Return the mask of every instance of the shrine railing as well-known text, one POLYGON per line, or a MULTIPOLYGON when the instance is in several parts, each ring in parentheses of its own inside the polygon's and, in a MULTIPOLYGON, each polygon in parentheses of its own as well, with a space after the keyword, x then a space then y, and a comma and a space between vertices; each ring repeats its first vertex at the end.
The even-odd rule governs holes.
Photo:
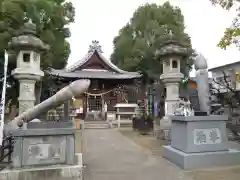
POLYGON ((64 113, 64 110, 60 108, 58 109, 59 108, 52 110, 50 110, 47 114, 47 120, 54 121, 70 120, 72 120, 76 115, 76 109, 74 108, 69 108, 66 116, 64 113))
POLYGON ((12 135, 13 134, 8 134, 10 135, 5 136, 2 143, 2 146, 0 146, 0 170, 2 170, 7 167, 12 163, 12 154, 14 147, 14 139, 12 135))

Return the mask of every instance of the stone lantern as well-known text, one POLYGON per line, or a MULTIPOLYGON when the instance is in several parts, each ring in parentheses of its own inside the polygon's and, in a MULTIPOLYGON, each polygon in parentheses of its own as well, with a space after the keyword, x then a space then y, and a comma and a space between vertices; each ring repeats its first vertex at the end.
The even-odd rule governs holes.
POLYGON ((19 81, 19 99, 18 97, 19 105, 19 114, 23 113, 28 109, 34 107, 35 101, 35 85, 36 81, 38 81, 44 76, 44 72, 40 68, 40 56, 41 52, 48 50, 49 46, 45 45, 36 35, 36 25, 30 22, 24 24, 21 35, 17 37, 13 37, 9 44, 9 49, 13 50, 17 55, 17 59, 16 68, 12 72, 13 77, 19 81))
POLYGON ((188 49, 186 48, 178 42, 170 30, 170 33, 166 36, 166 40, 162 45, 158 51, 157 49, 156 55, 162 59, 163 65, 163 73, 160 77, 161 80, 164 84, 166 89, 165 110, 165 115, 160 122, 160 129, 163 134, 164 138, 166 139, 170 138, 169 135, 169 131, 171 127, 171 120, 168 116, 173 115, 179 100, 179 85, 182 80, 183 80, 184 76, 180 71, 181 67, 180 68, 181 60, 185 57, 186 57, 188 53, 188 49))

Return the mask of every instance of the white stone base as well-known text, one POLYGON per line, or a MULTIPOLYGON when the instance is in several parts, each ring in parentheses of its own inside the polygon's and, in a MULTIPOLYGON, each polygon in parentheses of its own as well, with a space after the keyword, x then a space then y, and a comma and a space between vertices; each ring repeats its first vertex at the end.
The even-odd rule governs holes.
POLYGON ((153 133, 155 138, 156 137, 158 139, 160 139, 161 129, 160 131, 160 126, 159 125, 155 123, 154 126, 153 133))
POLYGON ((172 122, 170 118, 168 116, 164 116, 160 121, 160 129, 170 129, 171 127, 172 122))
POLYGON ((236 149, 230 149, 227 151, 208 152, 196 153, 185 153, 169 146, 164 146, 163 155, 163 157, 184 169, 208 168, 213 167, 225 166, 229 166, 240 165, 240 151, 236 149))
POLYGON ((0 172, 0 180, 47 180, 45 179, 54 180, 82 180, 83 178, 82 171, 83 173, 82 154, 76 154, 76 165, 59 165, 42 167, 25 169, 5 169, 1 171, 0 172))

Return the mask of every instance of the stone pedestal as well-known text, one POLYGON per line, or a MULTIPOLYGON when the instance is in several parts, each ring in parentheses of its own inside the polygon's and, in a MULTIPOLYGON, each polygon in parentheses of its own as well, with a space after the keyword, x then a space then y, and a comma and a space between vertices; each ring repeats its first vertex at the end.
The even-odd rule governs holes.
POLYGON ((75 154, 75 127, 73 121, 58 122, 52 121, 46 122, 31 122, 26 124, 26 129, 17 129, 12 131, 14 138, 15 142, 14 146, 14 150, 12 154, 12 160, 11 169, 7 169, 0 172, 0 180, 17 180, 34 179, 36 178, 40 180, 43 179, 51 179, 66 180, 64 179, 82 180, 82 154, 75 154))
POLYGON ((28 127, 25 129, 17 129, 12 132, 15 139, 14 150, 12 157, 12 164, 13 168, 21 168, 39 166, 45 166, 59 164, 74 165, 75 143, 75 128, 73 122, 69 121, 70 122, 31 122, 26 125, 28 127))
POLYGON ((240 151, 230 149, 227 137, 226 126, 227 116, 187 116, 189 117, 181 116, 171 116, 172 121, 171 138, 171 146, 164 146, 163 157, 167 159, 181 167, 185 169, 198 168, 203 168, 215 166, 233 165, 240 164, 240 151))

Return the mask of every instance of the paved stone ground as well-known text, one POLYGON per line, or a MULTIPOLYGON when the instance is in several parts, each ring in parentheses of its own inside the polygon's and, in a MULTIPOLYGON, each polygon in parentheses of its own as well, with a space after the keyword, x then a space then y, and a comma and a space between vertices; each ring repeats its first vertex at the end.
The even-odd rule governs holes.
POLYGON ((183 171, 174 165, 170 163, 164 159, 158 156, 154 156, 145 149, 138 145, 128 138, 122 135, 118 130, 114 129, 89 129, 85 130, 84 157, 84 162, 86 166, 84 170, 84 180, 151 180, 155 180, 159 179, 164 180, 192 180, 191 178, 187 177, 183 171))
MULTIPOLYGON (((188 176, 192 177, 193 180, 239 180, 240 178, 240 166, 235 166, 233 167, 212 168, 205 169, 191 170, 189 170, 184 172, 185 175, 188 176)), ((162 140, 158 140, 151 134, 150 134, 146 136, 141 136, 140 137, 139 132, 133 132, 131 128, 121 128, 120 130, 121 134, 125 136, 133 141, 145 149, 150 153, 155 156, 161 157, 162 155, 162 149, 163 151, 162 145, 165 145, 169 143, 167 142, 162 140)), ((233 148, 239 148, 239 144, 234 143, 229 141, 229 145, 233 148)))
POLYGON ((82 153, 83 149, 82 148, 82 138, 81 137, 82 135, 80 130, 77 130, 75 136, 75 151, 78 153, 82 153))

